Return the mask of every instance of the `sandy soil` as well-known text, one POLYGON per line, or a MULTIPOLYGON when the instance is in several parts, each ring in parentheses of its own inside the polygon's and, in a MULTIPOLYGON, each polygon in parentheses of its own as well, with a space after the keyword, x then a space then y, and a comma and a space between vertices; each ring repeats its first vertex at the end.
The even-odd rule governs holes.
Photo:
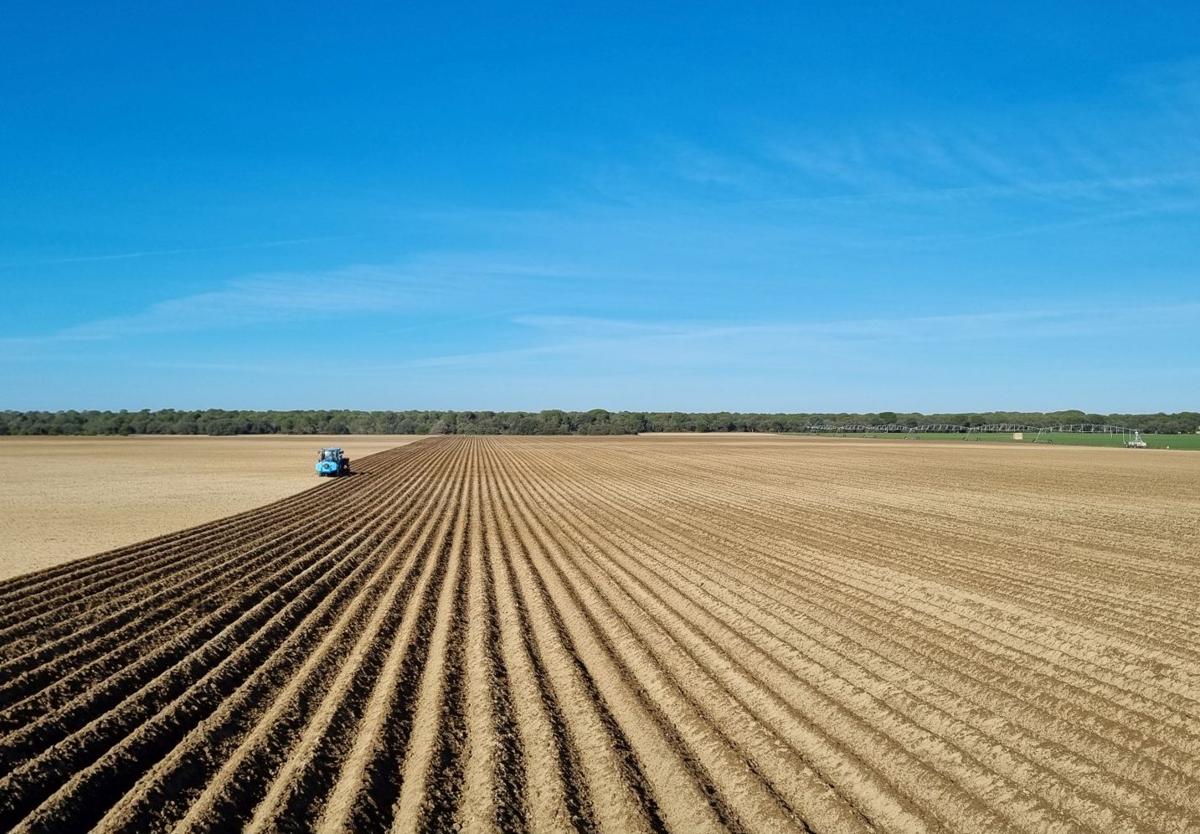
POLYGON ((0 579, 53 565, 256 507, 316 485, 312 464, 318 447, 341 446, 354 459, 420 438, 409 436, 253 436, 220 438, 190 437, 138 437, 0 438, 0 458, 5 461, 5 475, 0 481, 0 579))
POLYGON ((794 832, 991 834, 1120 832, 1187 834, 1200 831, 1200 474, 1194 453, 966 444, 739 438, 432 438, 363 459, 359 472, 241 515, 0 583, 0 830, 19 832, 317 831, 326 832, 794 832))

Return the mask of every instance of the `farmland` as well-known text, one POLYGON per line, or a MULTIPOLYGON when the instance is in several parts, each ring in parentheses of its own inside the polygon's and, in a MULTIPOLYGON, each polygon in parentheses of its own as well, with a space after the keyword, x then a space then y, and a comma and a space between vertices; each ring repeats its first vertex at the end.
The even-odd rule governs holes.
POLYGON ((1015 444, 909 443, 729 435, 595 438, 436 437, 358 459, 355 474, 210 523, 0 582, 0 828, 18 831, 457 831, 1183 832, 1200 830, 1200 476, 1193 455, 1015 444))

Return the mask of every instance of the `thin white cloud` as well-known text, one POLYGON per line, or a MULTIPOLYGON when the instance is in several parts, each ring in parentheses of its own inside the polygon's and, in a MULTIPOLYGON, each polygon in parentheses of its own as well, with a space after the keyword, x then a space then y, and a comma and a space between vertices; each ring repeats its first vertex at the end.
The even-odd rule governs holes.
MULTIPOLYGON (((540 266, 505 257, 430 255, 397 265, 358 265, 312 273, 286 272, 254 275, 229 281, 214 290, 165 299, 124 315, 85 322, 43 335, 0 339, 9 349, 30 348, 49 343, 106 340, 145 335, 233 329, 263 324, 326 319, 342 316, 450 312, 454 322, 513 314, 513 288, 536 287, 573 278, 565 266, 540 266), (493 298, 498 304, 463 317, 458 311, 493 298)), ((534 303, 516 309, 531 309, 534 303)))
POLYGON ((778 168, 772 190, 792 194, 756 195, 780 204, 846 200, 863 202, 1028 200, 1083 204, 1197 195, 1200 179, 1196 156, 1200 143, 1200 62, 1187 62, 1145 71, 1126 83, 1132 93, 1126 103, 1103 110, 1080 103, 1051 109, 1015 106, 1007 111, 955 116, 954 121, 941 124, 934 118, 918 123, 859 125, 836 134, 786 130, 758 142, 760 166, 778 168))
POLYGON ((273 274, 232 281, 220 289, 160 301, 136 313, 89 322, 58 331, 50 338, 57 341, 110 339, 127 336, 231 328, 269 322, 326 318, 348 313, 417 309, 443 291, 439 286, 395 270, 365 265, 317 274, 273 274))
POLYGON ((1144 332, 1146 328, 1194 328, 1200 326, 1200 302, 1165 306, 1103 307, 999 311, 893 318, 861 318, 803 322, 644 321, 571 316, 518 316, 512 322, 532 330, 535 344, 497 350, 431 356, 386 365, 377 370, 513 367, 532 359, 542 362, 555 357, 598 360, 630 367, 772 363, 793 363, 803 357, 851 352, 865 355, 900 352, 920 346, 944 345, 949 351, 969 343, 1034 344, 1042 340, 1144 332))
POLYGON ((148 250, 63 257, 56 257, 0 263, 0 268, 23 268, 28 267, 131 260, 154 257, 190 254, 239 251, 266 248, 273 248, 334 240, 342 240, 352 236, 324 236, 275 240, 222 246, 148 250))

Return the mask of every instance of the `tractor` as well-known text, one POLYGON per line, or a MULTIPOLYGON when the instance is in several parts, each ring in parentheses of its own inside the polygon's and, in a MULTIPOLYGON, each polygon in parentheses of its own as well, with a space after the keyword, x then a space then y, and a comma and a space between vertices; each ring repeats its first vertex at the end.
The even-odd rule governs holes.
POLYGON ((350 459, 344 455, 343 450, 339 448, 323 448, 318 453, 315 469, 319 477, 335 477, 350 475, 350 459))

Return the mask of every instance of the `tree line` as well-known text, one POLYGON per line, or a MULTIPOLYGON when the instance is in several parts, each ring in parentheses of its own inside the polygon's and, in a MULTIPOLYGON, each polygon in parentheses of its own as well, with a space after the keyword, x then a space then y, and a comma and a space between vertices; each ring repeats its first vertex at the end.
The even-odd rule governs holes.
POLYGON ((1148 433, 1192 433, 1200 429, 1200 412, 1141 414, 1095 414, 1075 410, 1048 412, 899 413, 895 412, 863 413, 612 412, 602 409, 583 411, 544 410, 540 412, 299 410, 280 411, 143 409, 138 411, 67 410, 63 411, 0 411, 0 435, 122 435, 353 434, 424 434, 607 435, 647 432, 800 432, 815 424, 833 425, 914 426, 932 422, 969 426, 1016 423, 1038 427, 1082 423, 1118 425, 1148 433))

